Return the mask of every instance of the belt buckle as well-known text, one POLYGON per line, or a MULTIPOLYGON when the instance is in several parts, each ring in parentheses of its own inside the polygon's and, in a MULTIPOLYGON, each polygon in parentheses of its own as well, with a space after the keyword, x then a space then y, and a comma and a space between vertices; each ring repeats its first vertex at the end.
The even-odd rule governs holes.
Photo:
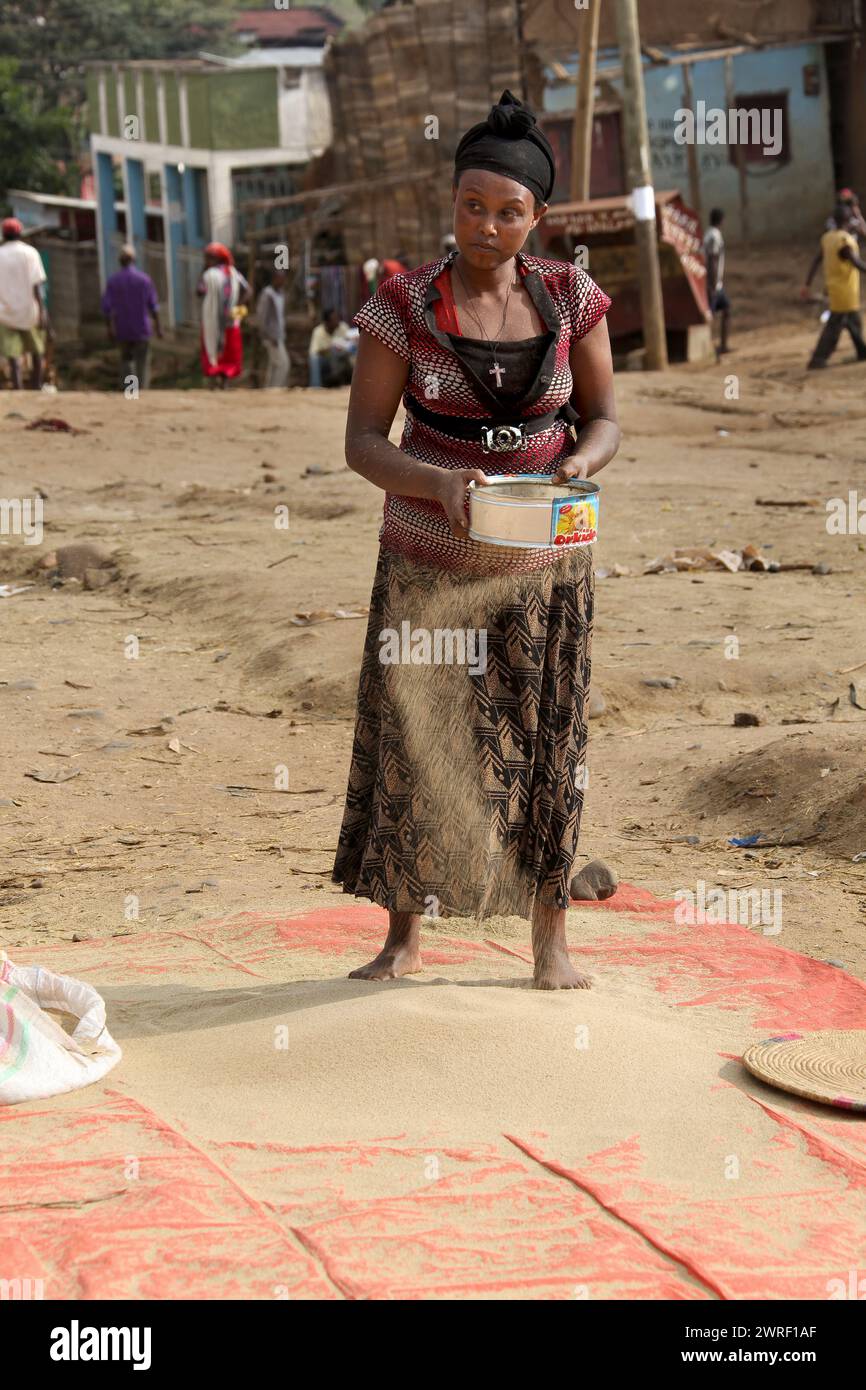
POLYGON ((480 432, 483 452, 507 452, 516 450, 526 444, 526 438, 523 425, 502 425, 491 427, 483 427, 480 432))

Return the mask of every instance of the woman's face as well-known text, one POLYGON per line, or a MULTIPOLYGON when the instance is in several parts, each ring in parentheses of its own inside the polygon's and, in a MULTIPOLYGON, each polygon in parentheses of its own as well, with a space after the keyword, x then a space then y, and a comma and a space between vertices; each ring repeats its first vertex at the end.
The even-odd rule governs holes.
POLYGON ((461 254, 475 268, 490 270, 512 257, 519 251, 547 208, 547 204, 540 204, 536 212, 533 194, 519 182, 487 170, 466 169, 462 172, 458 183, 453 189, 454 221, 453 231, 461 254))

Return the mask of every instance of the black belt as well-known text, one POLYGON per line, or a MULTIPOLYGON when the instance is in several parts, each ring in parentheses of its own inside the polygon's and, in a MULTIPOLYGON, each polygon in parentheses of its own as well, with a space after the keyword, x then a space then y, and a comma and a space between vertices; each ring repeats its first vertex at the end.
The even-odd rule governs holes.
POLYGON ((432 411, 420 403, 407 390, 403 397, 404 407, 422 422, 451 437, 479 442, 485 452, 510 452, 522 448, 528 437, 548 429, 558 420, 562 419, 569 425, 577 424, 580 417, 568 401, 556 410, 515 423, 494 419, 459 417, 432 411))

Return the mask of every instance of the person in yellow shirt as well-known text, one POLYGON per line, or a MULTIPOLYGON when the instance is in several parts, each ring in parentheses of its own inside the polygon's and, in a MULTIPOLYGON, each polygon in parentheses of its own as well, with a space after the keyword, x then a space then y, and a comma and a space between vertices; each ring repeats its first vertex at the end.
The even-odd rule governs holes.
POLYGON ((866 272, 866 264, 860 259, 857 239, 852 232, 852 212, 850 206, 840 203, 833 212, 835 227, 827 230, 821 238, 820 249, 811 267, 801 294, 804 299, 810 297, 809 286, 819 264, 823 264, 824 279, 829 301, 829 316, 824 324, 807 369, 825 368, 844 328, 850 333, 859 361, 866 359, 866 342, 863 337, 860 309, 860 272, 866 272))
POLYGON ((358 332, 345 323, 336 309, 331 308, 325 311, 320 322, 312 331, 309 347, 310 387, 332 387, 347 384, 351 381, 357 347, 358 332))

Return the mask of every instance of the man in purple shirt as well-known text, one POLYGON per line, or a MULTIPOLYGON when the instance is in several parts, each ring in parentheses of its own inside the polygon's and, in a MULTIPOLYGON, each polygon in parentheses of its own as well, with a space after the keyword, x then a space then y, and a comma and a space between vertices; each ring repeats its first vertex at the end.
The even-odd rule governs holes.
POLYGON ((105 316, 110 340, 119 343, 122 369, 121 389, 127 389, 130 375, 136 379, 139 389, 146 389, 149 385, 151 318, 158 338, 163 337, 159 319, 156 289, 150 277, 135 266, 135 248, 127 243, 121 249, 119 257, 120 269, 109 277, 102 299, 102 311, 105 316))

